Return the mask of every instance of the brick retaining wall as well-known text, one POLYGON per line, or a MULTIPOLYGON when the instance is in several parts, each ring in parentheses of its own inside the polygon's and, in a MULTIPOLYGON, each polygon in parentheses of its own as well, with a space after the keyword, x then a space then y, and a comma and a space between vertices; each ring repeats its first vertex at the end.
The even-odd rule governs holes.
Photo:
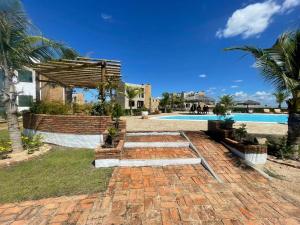
POLYGON ((59 133, 78 134, 102 134, 107 128, 111 121, 111 116, 94 116, 72 115, 51 115, 37 114, 25 113, 23 116, 23 127, 26 129, 30 129, 39 131, 59 133))

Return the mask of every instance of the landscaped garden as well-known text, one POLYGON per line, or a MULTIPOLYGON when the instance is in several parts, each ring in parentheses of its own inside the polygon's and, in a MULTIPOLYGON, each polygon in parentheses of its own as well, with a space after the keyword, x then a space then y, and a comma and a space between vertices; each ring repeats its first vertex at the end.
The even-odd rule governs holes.
POLYGON ((86 149, 74 149, 58 147, 54 147, 50 152, 36 159, 5 168, 0 168, 0 202, 2 203, 44 198, 57 196, 94 193, 103 191, 105 190, 112 172, 111 168, 103 169, 95 169, 92 163, 94 156, 94 151, 86 149))

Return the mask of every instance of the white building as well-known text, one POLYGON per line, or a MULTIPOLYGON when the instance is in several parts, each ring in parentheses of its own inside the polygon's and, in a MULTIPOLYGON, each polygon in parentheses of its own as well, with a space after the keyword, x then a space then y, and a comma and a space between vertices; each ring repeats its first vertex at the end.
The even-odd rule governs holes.
POLYGON ((151 85, 149 84, 136 84, 121 82, 119 89, 116 94, 116 101, 125 109, 129 109, 131 104, 133 110, 134 109, 139 109, 144 107, 148 109, 152 108, 151 107, 151 85), (131 102, 126 96, 126 89, 127 87, 136 88, 141 90, 141 91, 131 102))
MULTIPOLYGON (((17 77, 16 82, 16 90, 18 93, 17 101, 18 107, 18 111, 21 111, 29 109, 30 105, 36 100, 36 74, 34 70, 27 68, 23 68, 25 69, 15 71, 16 77, 17 77)), ((0 70, 0 88, 3 89, 4 85, 4 72, 0 70)))

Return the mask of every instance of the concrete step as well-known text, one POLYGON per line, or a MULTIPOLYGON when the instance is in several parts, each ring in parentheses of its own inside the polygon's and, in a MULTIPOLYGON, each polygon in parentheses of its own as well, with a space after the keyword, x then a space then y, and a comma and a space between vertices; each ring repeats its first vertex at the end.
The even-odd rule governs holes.
POLYGON ((180 135, 180 132, 130 132, 125 134, 127 135, 125 136, 147 136, 152 135, 152 136, 156 135, 154 136, 170 135, 180 135))
POLYGON ((97 168, 112 167, 118 167, 116 166, 123 167, 135 167, 156 166, 167 166, 186 165, 201 164, 201 158, 178 158, 176 159, 145 159, 147 160, 141 159, 121 159, 123 160, 115 159, 99 159, 95 160, 95 167, 97 168))
POLYGON ((162 148, 170 148, 170 147, 174 148, 178 148, 189 147, 190 143, 188 142, 125 142, 124 147, 125 148, 162 148))

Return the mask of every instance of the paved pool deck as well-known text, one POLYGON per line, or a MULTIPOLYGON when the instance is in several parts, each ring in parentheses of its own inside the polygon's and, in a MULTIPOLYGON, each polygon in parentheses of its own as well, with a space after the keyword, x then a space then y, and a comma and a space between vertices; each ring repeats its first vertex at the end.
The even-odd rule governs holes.
MULTIPOLYGON (((160 116, 175 115, 183 115, 178 113, 162 113, 164 114, 153 115, 149 116, 149 119, 141 119, 141 116, 127 116, 122 118, 127 120, 127 130, 130 131, 176 131, 180 130, 191 131, 207 131, 207 121, 189 121, 167 120, 163 120, 151 119, 151 118, 160 116)), ((277 135, 283 135, 287 134, 287 125, 283 124, 271 123, 261 123, 245 122, 247 129, 248 133, 264 134, 277 135)), ((241 123, 237 122, 234 126, 238 127, 241 123)))

